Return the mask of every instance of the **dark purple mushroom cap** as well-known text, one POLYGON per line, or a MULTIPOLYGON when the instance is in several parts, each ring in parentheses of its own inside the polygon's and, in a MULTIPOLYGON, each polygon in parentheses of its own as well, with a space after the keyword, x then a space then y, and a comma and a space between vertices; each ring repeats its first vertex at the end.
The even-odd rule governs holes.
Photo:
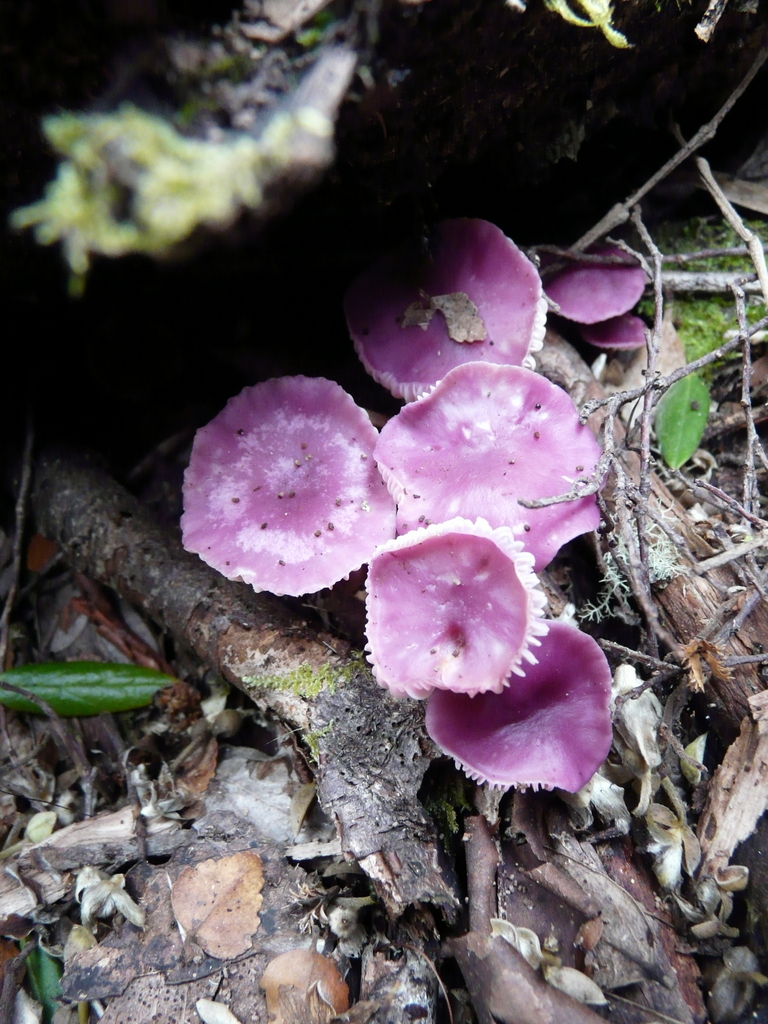
POLYGON ((538 499, 568 492, 574 481, 592 473, 601 451, 589 428, 580 424, 577 411, 568 394, 539 374, 519 367, 472 363, 453 369, 429 394, 406 406, 384 426, 373 454, 398 506, 398 533, 433 522, 443 522, 459 515, 467 519, 486 518, 492 527, 508 526, 534 556, 537 571, 544 568, 564 543, 581 533, 598 528, 599 514, 594 495, 537 509, 526 509, 517 499, 538 499))
POLYGON ((574 793, 586 784, 609 753, 612 735, 610 710, 611 672, 604 654, 593 639, 572 626, 553 622, 537 651, 537 664, 527 668, 524 677, 514 677, 501 693, 484 693, 472 698, 460 693, 434 690, 428 700, 425 725, 430 736, 470 777, 497 787, 559 788, 574 793))
POLYGON ((499 228, 484 220, 458 219, 441 222, 432 232, 428 254, 415 247, 390 253, 355 280, 345 296, 345 313, 355 348, 367 371, 396 396, 412 401, 458 364, 481 359, 490 363, 533 366, 532 353, 541 347, 545 331, 546 305, 537 269, 499 228), (459 292, 477 309, 471 320, 474 332, 462 321, 453 335, 483 339, 456 341, 449 336, 451 312, 437 312, 449 304, 440 300, 435 310, 433 300, 454 298, 459 292))
POLYGON ((646 339, 646 324, 642 319, 629 313, 627 313, 593 324, 579 326, 579 331, 583 339, 589 343, 599 348, 614 349, 632 349, 644 347, 646 339))
POLYGON ((241 579, 258 590, 296 596, 329 587, 366 562, 376 546, 393 537, 395 530, 395 507, 372 456, 377 434, 367 415, 339 385, 326 379, 298 376, 273 379, 242 390, 216 418, 197 432, 184 482, 184 514, 181 521, 184 546, 230 579, 241 579))
MULTIPOLYGON (((560 316, 584 324, 593 324, 628 312, 641 298, 646 282, 646 275, 639 266, 623 266, 615 264, 573 263, 547 280, 545 286, 546 295, 559 306, 560 316)), ((623 252, 615 246, 596 250, 595 255, 622 256, 623 252)))
POLYGON ((370 562, 367 584, 367 649, 376 680, 398 696, 424 697, 434 688, 447 688, 467 693, 501 689, 511 673, 520 672, 521 661, 535 661, 529 650, 548 629, 542 617, 545 598, 532 571, 532 559, 506 528, 493 530, 482 518, 475 523, 458 517, 446 523, 411 532, 380 547, 370 562))

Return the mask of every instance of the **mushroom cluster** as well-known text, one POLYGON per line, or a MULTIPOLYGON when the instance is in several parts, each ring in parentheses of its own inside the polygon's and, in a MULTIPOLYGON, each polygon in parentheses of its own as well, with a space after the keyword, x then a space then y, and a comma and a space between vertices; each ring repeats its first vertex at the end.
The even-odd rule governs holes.
MULTIPOLYGON (((599 348, 616 349, 630 349, 642 347, 645 343, 645 322, 630 312, 642 296, 646 283, 646 274, 638 265, 616 262, 575 262, 548 277, 545 295, 558 306, 561 316, 578 324, 580 334, 585 341, 599 348)), ((622 250, 615 246, 601 248, 591 252, 591 256, 615 259, 627 259, 622 250)))
POLYGON ((499 229, 483 221, 460 220, 441 223, 427 247, 389 255, 351 284, 345 303, 350 332, 367 371, 409 403, 377 433, 365 412, 332 380, 282 377, 247 388, 196 436, 184 484, 183 544, 225 575, 278 594, 297 596, 331 586, 367 563, 367 653, 376 680, 398 697, 427 698, 426 726, 431 737, 472 777, 495 786, 582 788, 605 758, 611 742, 609 665, 597 644, 579 629, 544 619, 545 599, 536 576, 566 541, 599 525, 594 495, 535 509, 520 503, 567 492, 593 474, 601 451, 566 393, 532 370, 532 354, 543 342, 545 301, 536 268, 499 229))

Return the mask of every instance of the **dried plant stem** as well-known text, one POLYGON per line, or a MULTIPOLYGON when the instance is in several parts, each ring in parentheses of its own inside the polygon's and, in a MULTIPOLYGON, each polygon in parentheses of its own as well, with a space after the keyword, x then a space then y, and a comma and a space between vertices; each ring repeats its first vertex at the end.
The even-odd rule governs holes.
POLYGON ((750 340, 748 334, 745 297, 743 288, 734 285, 733 291, 736 302, 737 320, 742 352, 742 381, 741 404, 745 420, 747 435, 747 450, 744 469, 742 491, 742 505, 748 512, 753 513, 759 498, 755 468, 755 456, 762 457, 763 465, 768 465, 754 422, 751 398, 752 366, 750 340))
MULTIPOLYGON (((662 392, 682 378, 724 358, 724 356, 740 348, 742 343, 741 335, 737 335, 727 341, 716 349, 676 370, 665 377, 661 377, 654 381, 649 381, 641 387, 620 392, 609 396, 593 399, 583 404, 580 413, 580 418, 583 423, 598 410, 607 406, 615 411, 623 405, 640 399, 650 387, 662 392)), ((768 315, 749 327, 747 334, 749 339, 768 326, 768 315)), ((572 498, 559 497, 555 499, 543 499, 547 505, 572 498)), ((531 507, 540 507, 531 503, 531 507)))
POLYGON ((663 287, 666 293, 685 294, 705 293, 710 294, 728 294, 735 283, 743 282, 744 290, 750 294, 761 294, 762 289, 759 282, 755 279, 745 278, 743 271, 664 271, 662 278, 663 287))
POLYGON ((713 176, 708 162, 702 157, 697 157, 695 162, 706 187, 714 199, 727 222, 745 243, 756 272, 764 300, 768 306, 768 269, 762 244, 758 236, 748 228, 725 195, 713 176))
POLYGON ((708 501, 724 511, 729 511, 761 528, 768 528, 768 522, 754 515, 745 509, 741 504, 719 488, 703 480, 691 480, 677 470, 675 476, 689 487, 694 497, 708 501))
POLYGON ((614 205, 608 213, 573 245, 572 249, 577 252, 588 248, 606 234, 627 220, 633 207, 637 205, 646 194, 684 161, 714 136, 720 124, 760 70, 768 57, 768 47, 762 47, 744 78, 711 120, 700 128, 693 137, 672 156, 667 162, 624 202, 614 205))
POLYGON ((748 255, 748 252, 745 246, 734 246, 736 247, 716 248, 700 250, 687 253, 667 254, 663 254, 663 262, 684 265, 693 262, 724 257, 736 257, 748 255))
POLYGON ((604 651, 620 655, 623 658, 657 671, 672 674, 682 671, 681 667, 632 649, 610 640, 600 638, 596 641, 604 651))
POLYGON ((715 29, 727 6, 728 0, 710 0, 708 7, 694 31, 698 38, 705 43, 709 41, 715 29))
POLYGON ((26 689, 0 680, 0 690, 18 695, 35 704, 48 719, 54 732, 67 752, 74 766, 78 771, 82 779, 86 779, 90 775, 91 767, 86 756, 82 743, 79 738, 67 729, 60 717, 52 707, 43 699, 26 689))
POLYGON ((24 530, 27 504, 31 481, 32 454, 34 439, 34 433, 31 418, 27 422, 21 469, 21 475, 15 510, 15 515, 12 569, 12 581, 0 619, 0 672, 5 669, 8 649, 11 613, 16 600, 21 569, 24 530))
MULTIPOLYGON (((652 384, 655 380, 657 372, 656 368, 661 340, 663 313, 663 298, 661 277, 662 267, 661 254, 643 223, 639 207, 635 207, 632 212, 632 220, 651 256, 653 273, 652 280, 654 296, 654 322, 646 343, 647 357, 646 380, 652 384)), ((651 438, 651 422, 654 403, 654 388, 648 387, 643 396, 643 408, 641 418, 641 462, 639 486, 641 502, 637 507, 641 516, 651 490, 650 472, 651 462, 650 446, 651 438)))

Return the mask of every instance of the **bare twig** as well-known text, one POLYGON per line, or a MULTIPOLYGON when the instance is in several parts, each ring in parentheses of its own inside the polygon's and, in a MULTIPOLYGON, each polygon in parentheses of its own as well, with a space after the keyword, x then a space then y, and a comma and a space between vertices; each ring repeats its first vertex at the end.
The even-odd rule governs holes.
POLYGON ((27 958, 37 947, 37 943, 29 942, 17 956, 5 962, 3 976, 0 985, 0 1024, 12 1024, 15 1018, 15 1000, 16 994, 20 987, 23 976, 25 962, 27 958))
POLYGON ((712 570, 720 567, 768 545, 768 536, 761 536, 751 541, 743 543, 709 558, 701 561, 696 565, 695 570, 698 575, 702 575, 712 570))
POLYGON ((55 710, 43 699, 26 689, 4 681, 0 679, 0 690, 16 694, 35 704, 49 720, 52 728, 58 737, 63 747, 68 753, 73 764, 83 779, 89 775, 91 768, 80 740, 68 730, 55 710))
POLYGON ((490 833, 488 823, 483 815, 468 817, 465 824, 465 832, 467 876, 469 899, 469 922, 471 931, 489 935, 491 931, 491 918, 497 916, 496 903, 496 873, 498 862, 498 851, 490 833))
POLYGON ((730 656, 722 659, 722 664, 726 667, 733 667, 751 664, 763 664, 768 663, 768 653, 744 656, 730 656))
POLYGON ((712 174, 709 164, 703 157, 697 157, 695 162, 704 183, 720 209, 727 222, 745 243, 756 272, 764 300, 768 305, 768 269, 761 240, 754 232, 747 228, 742 219, 727 198, 712 174))
POLYGON ((745 279, 744 271, 687 271, 674 270, 663 272, 662 281, 665 292, 679 294, 692 294, 696 293, 711 294, 727 294, 735 283, 742 282, 745 291, 750 294, 761 294, 761 284, 756 280, 745 279))
POLYGON ((675 673, 682 671, 679 665, 672 664, 624 646, 613 641, 600 638, 596 641, 604 651, 621 655, 622 657, 657 671, 675 673))
POLYGON ((737 257, 749 255, 745 246, 734 246, 736 247, 717 248, 707 249, 684 253, 668 254, 663 254, 663 262, 683 265, 694 262, 726 257, 737 257))
MULTIPOLYGON (((665 390, 682 378, 724 358, 728 354, 741 347, 741 336, 735 336, 716 349, 676 370, 665 377, 659 378, 655 381, 649 381, 643 386, 604 397, 591 400, 581 407, 580 420, 584 423, 596 411, 606 406, 619 408, 623 405, 641 398, 649 388, 653 387, 660 391, 665 390)), ((768 326, 768 315, 749 327, 748 334, 750 338, 768 326)))
POLYGON ((671 1024, 685 1024, 678 1018, 672 1017, 655 1009, 651 1010, 645 1005, 639 1002, 617 995, 613 992, 608 992, 607 995, 610 1000, 617 1001, 636 1008, 642 1011, 644 1015, 650 1016, 652 1018, 658 1018, 671 1024))
POLYGON ((749 512, 737 501, 721 489, 703 480, 689 480, 681 471, 676 471, 676 476, 691 489, 694 497, 701 498, 719 506, 723 510, 736 514, 762 529, 768 528, 768 521, 762 519, 749 512))
POLYGON ((10 619, 17 593, 21 568, 26 510, 31 480, 31 466, 34 435, 31 418, 27 422, 20 481, 15 510, 15 530, 13 548, 13 577, 0 620, 0 671, 5 670, 9 639, 10 619))
MULTIPOLYGON (((632 212, 632 219, 651 257, 653 270, 654 310, 654 323, 646 342, 647 356, 646 380, 652 383, 656 376, 656 365, 660 348, 663 313, 663 299, 661 275, 661 254, 643 223, 639 207, 635 207, 632 212)), ((643 397, 643 408, 641 418, 641 464, 639 485, 641 502, 636 506, 641 510, 647 502, 651 487, 650 474, 651 456, 650 452, 651 432, 651 421, 654 402, 654 389, 648 386, 643 397)))
POLYGON ((645 195, 684 161, 714 136, 720 124, 760 70, 768 57, 768 47, 763 47, 744 78, 711 120, 700 128, 688 143, 684 146, 624 202, 614 205, 603 218, 574 244, 572 249, 577 252, 588 248, 604 235, 627 220, 633 207, 638 204, 645 195))
POLYGON ((705 43, 709 41, 715 29, 727 6, 728 0, 710 0, 708 7, 694 31, 698 38, 705 43))

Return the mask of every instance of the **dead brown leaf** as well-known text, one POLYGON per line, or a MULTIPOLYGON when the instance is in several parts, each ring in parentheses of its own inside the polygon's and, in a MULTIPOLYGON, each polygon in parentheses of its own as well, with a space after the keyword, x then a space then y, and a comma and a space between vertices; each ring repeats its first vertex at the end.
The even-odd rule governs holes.
POLYGON ((691 685, 691 690, 695 692, 703 692, 705 684, 704 664, 713 677, 722 682, 730 681, 732 675, 731 670, 722 663, 720 650, 717 646, 703 639, 695 639, 683 646, 684 657, 684 664, 690 675, 691 685))
POLYGON ((260 924, 258 915, 263 899, 261 892, 264 882, 261 858, 254 851, 246 850, 227 857, 207 860, 195 866, 183 869, 173 887, 171 897, 174 914, 185 935, 192 939, 210 955, 223 959, 231 959, 247 951, 252 946, 251 937, 260 924))
POLYGON ((27 549, 26 564, 27 569, 31 572, 41 572, 48 564, 51 560, 60 550, 58 546, 55 542, 49 540, 36 532, 30 539, 27 549))
POLYGON ((422 291, 422 300, 409 304, 399 321, 401 328, 416 326, 426 330, 436 312, 440 312, 444 317, 449 338, 458 343, 469 343, 485 340, 487 331, 475 305, 464 291, 430 297, 422 291))
POLYGON ((212 736, 207 743, 202 743, 194 747, 189 754, 176 769, 176 788, 184 795, 189 798, 190 803, 205 793, 216 772, 218 757, 218 741, 212 736))
POLYGON ((344 1012, 349 1008, 349 991, 336 966, 330 959, 308 949, 295 949, 282 954, 270 961, 261 979, 260 984, 265 993, 271 1024, 325 1024, 335 1016, 344 1012))
POLYGON ((485 340, 487 333, 483 322, 478 313, 477 307, 463 291, 431 297, 431 305, 444 316, 449 337, 456 342, 460 343, 480 341, 485 340))

